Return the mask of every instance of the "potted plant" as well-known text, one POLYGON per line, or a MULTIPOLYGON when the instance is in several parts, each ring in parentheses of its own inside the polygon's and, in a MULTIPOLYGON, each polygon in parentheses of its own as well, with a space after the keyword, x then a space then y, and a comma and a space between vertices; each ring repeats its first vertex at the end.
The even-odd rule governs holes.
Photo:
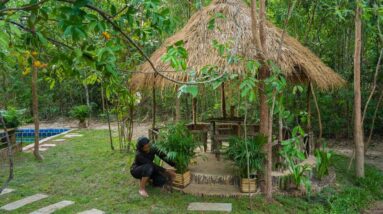
POLYGON ((79 120, 79 128, 85 128, 87 127, 86 122, 85 122, 88 117, 89 119, 90 113, 90 108, 86 105, 81 105, 73 107, 71 111, 70 110, 70 115, 74 118, 78 120, 79 120))
POLYGON ((167 158, 175 163, 176 173, 177 174, 173 182, 173 185, 180 188, 183 188, 190 184, 191 180, 190 172, 188 169, 189 164, 193 157, 195 157, 195 148, 199 145, 193 138, 191 134, 184 124, 179 123, 160 130, 158 139, 155 144, 156 147, 167 155, 167 158))
POLYGON ((226 149, 224 154, 228 159, 232 160, 239 169, 240 181, 240 186, 241 192, 255 192, 257 187, 256 184, 256 180, 255 176, 256 172, 262 169, 265 159, 265 155, 263 151, 263 145, 267 143, 267 138, 262 135, 256 135, 258 136, 250 137, 246 140, 242 138, 233 138, 229 140, 229 145, 226 149))
POLYGON ((284 180, 280 184, 280 188, 285 190, 294 191, 298 194, 303 193, 305 190, 308 194, 311 190, 311 183, 310 179, 312 168, 309 164, 303 162, 306 158, 304 153, 301 148, 301 136, 305 136, 303 130, 300 126, 297 126, 293 129, 291 138, 286 140, 282 141, 282 149, 280 153, 283 158, 286 165, 290 173, 282 178, 284 180))

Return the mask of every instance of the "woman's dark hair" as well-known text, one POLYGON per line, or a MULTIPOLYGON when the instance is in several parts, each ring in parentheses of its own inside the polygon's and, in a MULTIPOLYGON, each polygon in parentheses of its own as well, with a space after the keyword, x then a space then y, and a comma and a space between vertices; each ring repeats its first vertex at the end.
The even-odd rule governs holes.
POLYGON ((145 145, 149 143, 150 141, 147 137, 143 136, 141 138, 140 136, 137 140, 136 150, 138 151, 142 151, 142 149, 144 146, 145 145))

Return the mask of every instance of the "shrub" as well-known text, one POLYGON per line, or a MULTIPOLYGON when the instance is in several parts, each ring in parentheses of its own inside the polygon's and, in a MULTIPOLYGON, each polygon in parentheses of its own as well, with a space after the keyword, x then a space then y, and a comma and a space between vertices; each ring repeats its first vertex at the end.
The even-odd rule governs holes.
MULTIPOLYGON (((20 126, 22 122, 22 118, 23 114, 22 111, 17 110, 14 108, 9 108, 8 110, 2 111, 0 113, 2 114, 5 124, 7 128, 16 128, 20 126)), ((4 128, 2 124, 0 122, 0 127, 3 128, 4 128)))
POLYGON ((181 174, 185 173, 188 169, 189 164, 191 160, 195 155, 194 149, 199 145, 193 138, 191 134, 187 128, 186 128, 185 124, 180 123, 175 125, 171 125, 165 129, 161 130, 157 142, 153 145, 166 154, 168 159, 174 162, 176 166, 176 171, 181 174))
POLYGON ((258 136, 250 138, 246 140, 242 138, 234 138, 230 139, 228 148, 226 149, 224 153, 226 157, 234 162, 240 171, 240 175, 242 178, 246 178, 251 175, 248 175, 248 164, 249 166, 250 174, 255 171, 261 170, 263 168, 263 164, 265 160, 265 155, 263 151, 263 145, 267 143, 267 138, 262 135, 258 135, 258 136), (249 164, 247 163, 249 158, 249 164))
POLYGON ((90 116, 90 108, 86 105, 81 105, 73 107, 71 111, 70 112, 71 117, 75 118, 75 119, 79 120, 80 123, 84 123, 86 119, 90 116))

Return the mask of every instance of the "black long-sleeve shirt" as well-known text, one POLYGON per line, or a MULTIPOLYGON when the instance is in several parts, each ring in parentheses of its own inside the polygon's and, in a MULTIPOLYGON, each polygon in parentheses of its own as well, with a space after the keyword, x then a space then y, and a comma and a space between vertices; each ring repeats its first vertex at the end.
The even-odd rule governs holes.
POLYGON ((154 163, 153 162, 154 159, 156 155, 171 166, 175 167, 175 163, 167 159, 165 154, 156 148, 154 147, 152 147, 150 151, 147 153, 141 151, 137 151, 136 154, 135 159, 131 167, 131 169, 135 169, 133 168, 146 164, 153 164, 153 165, 157 171, 158 170, 162 172, 166 171, 165 170, 164 168, 159 166, 154 163))

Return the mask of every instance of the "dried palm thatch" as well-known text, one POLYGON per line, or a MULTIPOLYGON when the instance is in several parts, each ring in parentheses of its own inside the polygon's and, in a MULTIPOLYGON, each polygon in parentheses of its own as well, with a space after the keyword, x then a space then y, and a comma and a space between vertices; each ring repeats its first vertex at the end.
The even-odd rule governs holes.
MULTIPOLYGON (((166 40, 161 47, 154 52, 150 58, 159 71, 172 71, 171 65, 162 61, 161 58, 167 51, 167 47, 181 40, 185 43, 185 47, 189 55, 187 63, 188 67, 200 74, 201 69, 207 65, 215 65, 220 68, 220 72, 237 73, 240 75, 245 72, 245 63, 232 64, 228 63, 227 59, 221 56, 213 46, 211 41, 215 40, 221 43, 232 41, 236 54, 246 58, 256 59, 257 54, 255 46, 252 39, 250 8, 240 0, 214 0, 210 5, 199 11, 194 14, 184 28, 177 33, 166 40), (208 29, 210 19, 217 13, 223 14, 225 18, 219 18, 215 19, 215 29, 208 29)), ((292 37, 285 35, 281 49, 280 44, 282 30, 276 27, 272 23, 267 22, 266 30, 267 34, 266 48, 268 53, 267 57, 277 63, 288 80, 294 83, 306 83, 310 81, 318 88, 325 90, 336 88, 344 84, 344 80, 309 50, 292 37), (279 49, 281 52, 279 59, 277 61, 279 49)), ((132 85, 137 88, 144 88, 152 85, 154 80, 154 73, 149 63, 144 63, 140 69, 141 73, 135 74, 132 79, 132 85)), ((189 77, 187 72, 165 72, 164 74, 174 79, 186 81, 189 77)), ((156 78, 156 86, 162 87, 174 85, 173 83, 158 76, 156 78)))

